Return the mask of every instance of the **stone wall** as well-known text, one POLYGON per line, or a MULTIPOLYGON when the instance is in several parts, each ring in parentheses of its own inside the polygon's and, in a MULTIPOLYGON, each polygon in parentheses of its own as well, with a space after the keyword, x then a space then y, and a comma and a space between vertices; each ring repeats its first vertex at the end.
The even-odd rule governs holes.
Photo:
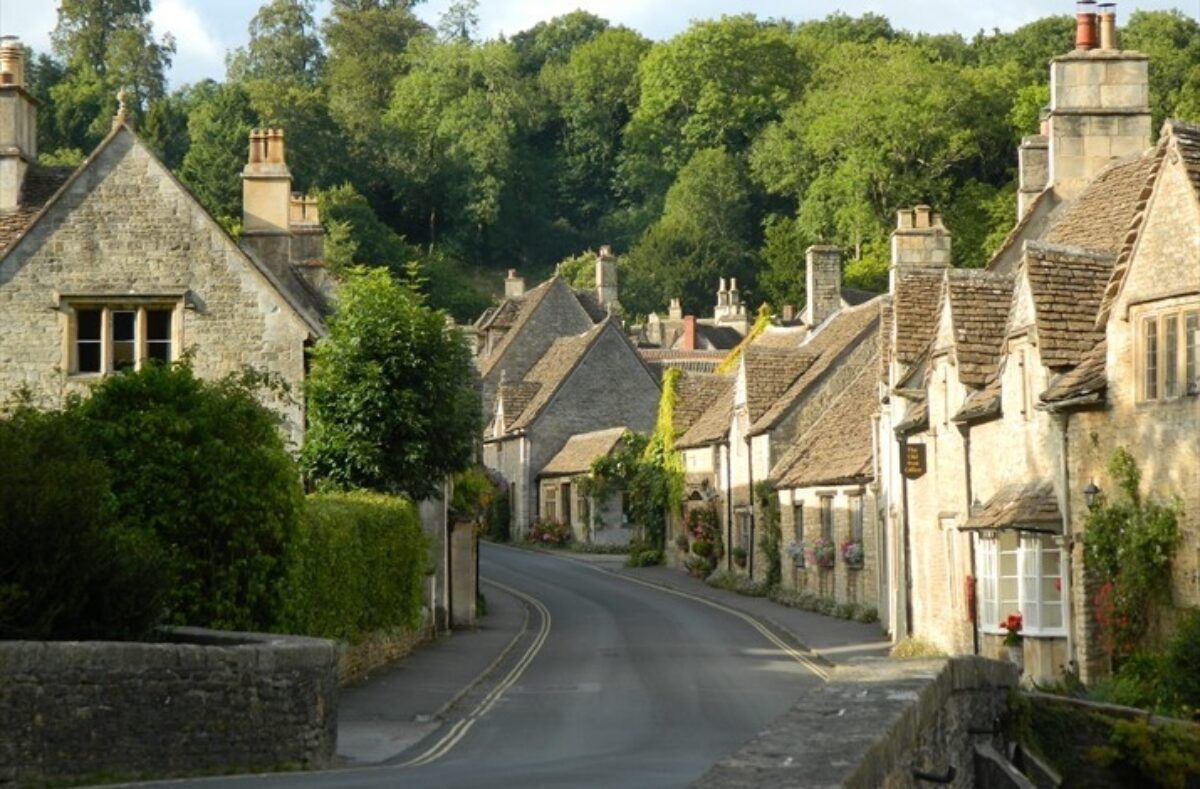
POLYGON ((1017 686, 1018 674, 1014 665, 975 657, 929 660, 859 659, 836 669, 830 682, 813 686, 788 712, 754 740, 710 770, 695 786, 704 787, 816 787, 837 786, 892 789, 934 785, 917 779, 915 772, 945 777, 953 767, 953 777, 945 786, 974 787, 975 746, 991 745, 1004 753, 1000 721, 1008 710, 1010 694, 1017 686))
POLYGON ((0 641, 0 774, 0 783, 27 784, 102 776, 127 778, 290 768, 319 769, 333 764, 336 748, 338 646, 329 640, 179 628, 167 632, 169 641, 158 643, 0 641))

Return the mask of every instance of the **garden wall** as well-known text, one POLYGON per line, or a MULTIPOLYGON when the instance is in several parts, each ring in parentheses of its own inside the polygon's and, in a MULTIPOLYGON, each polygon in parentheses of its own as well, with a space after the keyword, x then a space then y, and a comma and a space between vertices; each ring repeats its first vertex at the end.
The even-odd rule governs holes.
POLYGON ((25 784, 100 776, 125 778, 291 768, 317 769, 332 765, 336 750, 338 646, 332 641, 299 637, 175 628, 165 631, 163 643, 0 641, 0 783, 25 784))

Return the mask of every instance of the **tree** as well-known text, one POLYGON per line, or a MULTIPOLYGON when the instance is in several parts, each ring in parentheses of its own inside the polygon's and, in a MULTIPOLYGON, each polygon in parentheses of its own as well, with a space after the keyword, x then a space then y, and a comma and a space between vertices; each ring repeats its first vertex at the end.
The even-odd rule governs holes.
MULTIPOLYGON (((1140 11, 1133 12, 1121 32, 1121 46, 1143 52, 1149 56, 1150 94, 1153 128, 1157 130, 1166 118, 1180 115, 1180 108, 1187 109, 1190 103, 1196 103, 1196 93, 1185 90, 1192 72, 1200 66, 1200 23, 1177 10, 1152 12, 1140 11)), ((1190 84, 1194 89, 1199 81, 1192 79, 1190 84)))
POLYGON ((245 162, 249 131, 257 124, 249 98, 243 87, 236 83, 218 84, 209 82, 195 88, 195 102, 188 116, 188 135, 192 142, 182 161, 179 176, 204 207, 228 229, 241 226, 241 185, 239 174, 245 162))
POLYGON ((472 40, 479 23, 478 10, 478 0, 454 0, 440 16, 438 24, 438 31, 444 41, 468 41, 472 40))
POLYGON ((175 52, 174 39, 168 35, 159 40, 154 39, 149 17, 151 0, 61 0, 57 24, 52 34, 53 50, 66 66, 66 77, 50 90, 59 127, 66 137, 62 146, 90 150, 108 130, 117 91, 123 87, 130 92, 129 107, 138 119, 151 100, 161 98, 166 92, 165 75, 175 52))
POLYGON ((609 21, 583 10, 576 10, 537 24, 532 28, 518 33, 512 37, 511 42, 517 53, 522 72, 530 76, 537 75, 546 65, 562 65, 570 59, 577 48, 597 38, 609 28, 609 21))
POLYGON ((624 280, 622 303, 633 314, 644 314, 664 306, 670 297, 681 297, 685 311, 697 312, 709 305, 714 284, 723 276, 740 278, 745 289, 751 288, 755 269, 753 226, 750 216, 747 184, 733 156, 723 149, 699 150, 685 166, 667 194, 663 214, 622 260, 624 280))
POLYGON ((266 80, 277 83, 315 84, 320 76, 324 60, 321 44, 316 34, 312 0, 271 0, 260 8, 249 24, 249 41, 246 47, 237 49, 227 57, 228 78, 233 81, 266 80))
POLYGON ((366 488, 420 498, 436 494, 444 477, 469 467, 482 418, 470 353, 464 335, 447 325, 444 314, 428 308, 414 285, 398 281, 385 269, 357 269, 350 272, 339 290, 337 310, 330 320, 330 334, 315 346, 307 389, 310 422, 303 457, 309 478, 318 483, 343 488, 366 488))

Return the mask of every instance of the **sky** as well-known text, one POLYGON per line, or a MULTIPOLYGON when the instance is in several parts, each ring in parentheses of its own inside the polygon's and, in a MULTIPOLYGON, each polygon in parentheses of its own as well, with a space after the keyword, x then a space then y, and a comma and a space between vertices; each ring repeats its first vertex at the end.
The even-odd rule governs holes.
MULTIPOLYGON (((837 10, 853 16, 874 12, 888 17, 896 28, 933 33, 956 32, 969 36, 980 30, 1010 30, 1051 13, 1073 13, 1074 3, 1063 0, 1008 0, 993 2, 965 2, 961 0, 839 0, 833 3, 810 0, 690 0, 677 6, 657 0, 480 0, 480 35, 485 38, 517 33, 542 21, 581 8, 656 39, 667 39, 686 28, 691 20, 713 18, 726 14, 752 13, 763 18, 784 17, 797 21, 823 17, 837 10)), ((175 87, 204 78, 224 79, 224 53, 245 43, 248 24, 260 5, 260 0, 153 0, 152 20, 157 32, 174 34, 178 48, 169 81, 175 87)), ((0 0, 0 34, 16 35, 37 51, 49 50, 50 32, 55 25, 57 4, 54 0, 0 0)), ((1200 0, 1128 0, 1118 3, 1118 20, 1135 10, 1164 10, 1176 8, 1200 20, 1200 0)), ((427 0, 418 7, 418 14, 433 24, 452 0, 427 0)), ((327 14, 329 0, 316 0, 317 18, 327 14)))

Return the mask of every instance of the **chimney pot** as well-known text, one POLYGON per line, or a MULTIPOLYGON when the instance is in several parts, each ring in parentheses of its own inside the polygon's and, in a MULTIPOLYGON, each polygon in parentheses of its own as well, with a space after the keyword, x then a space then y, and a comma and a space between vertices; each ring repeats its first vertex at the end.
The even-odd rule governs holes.
POLYGON ((17 36, 7 35, 0 38, 0 83, 7 85, 14 85, 20 87, 25 87, 24 72, 24 51, 17 36))
POLYGON ((696 349, 696 318, 692 315, 687 315, 683 320, 682 349, 690 351, 696 349))
POLYGON ((1097 25, 1096 4, 1095 0, 1079 0, 1076 5, 1076 21, 1077 21, 1075 46, 1077 50, 1086 51, 1094 49, 1097 44, 1097 25))
POLYGON ((793 321, 795 317, 795 310, 794 305, 789 304, 785 304, 782 309, 782 318, 784 322, 789 323, 793 321))
POLYGON ((912 229, 914 226, 914 212, 910 209, 901 209, 897 211, 897 229, 912 229))
POLYGON ((931 208, 927 205, 919 205, 914 208, 915 214, 914 228, 918 229, 926 229, 931 227, 931 208))
POLYGON ((1099 4, 1099 49, 1104 50, 1117 50, 1116 15, 1116 5, 1113 1, 1099 4))

